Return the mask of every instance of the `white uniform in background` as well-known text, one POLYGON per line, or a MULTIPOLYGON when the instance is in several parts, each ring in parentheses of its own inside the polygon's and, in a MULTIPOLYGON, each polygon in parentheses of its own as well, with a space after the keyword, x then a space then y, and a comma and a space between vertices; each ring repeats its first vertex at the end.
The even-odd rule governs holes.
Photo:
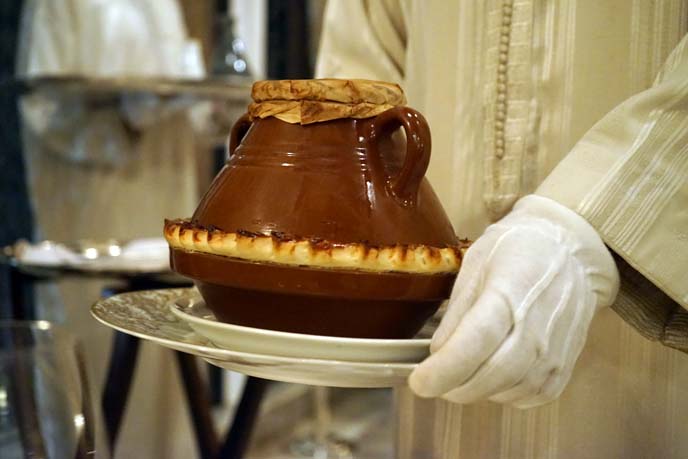
MULTIPOLYGON (((160 237, 165 216, 191 215, 197 202, 194 132, 184 112, 177 110, 159 116, 157 102, 149 105, 129 98, 121 108, 88 103, 78 94, 23 100, 24 130, 24 151, 30 177, 30 190, 40 237, 58 241, 89 239, 160 237)), ((175 0, 63 0, 26 1, 19 73, 31 76, 77 75, 91 77, 156 76, 202 76, 203 69, 185 67, 184 55, 190 47, 180 9, 175 0)), ((196 447, 173 353, 167 349, 144 342, 141 346, 131 392, 122 423, 115 458, 188 458, 196 456, 196 447)), ((82 342, 87 358, 95 401, 99 404, 110 353, 112 331, 93 320, 89 311, 104 287, 114 281, 72 280, 59 282, 59 301, 49 301, 55 294, 42 289, 38 299, 42 318, 61 320, 82 342)))
POLYGON ((331 0, 327 8, 317 71, 317 77, 366 78, 400 82, 411 105, 427 117, 434 139, 428 178, 442 200, 459 236, 476 239, 490 223, 504 216, 519 197, 534 192, 552 198, 585 218, 620 258, 621 290, 613 308, 639 330, 632 328, 609 308, 597 313, 568 387, 556 402, 526 411, 490 402, 465 405, 416 398, 407 388, 398 391, 399 424, 397 454, 401 458, 465 458, 578 457, 585 458, 688 457, 688 356, 640 335, 686 351, 688 342, 687 323, 677 319, 688 305, 688 151, 688 46, 681 40, 688 28, 688 2, 683 0, 647 1, 626 0, 559 2, 542 0, 432 1, 408 0, 331 0))

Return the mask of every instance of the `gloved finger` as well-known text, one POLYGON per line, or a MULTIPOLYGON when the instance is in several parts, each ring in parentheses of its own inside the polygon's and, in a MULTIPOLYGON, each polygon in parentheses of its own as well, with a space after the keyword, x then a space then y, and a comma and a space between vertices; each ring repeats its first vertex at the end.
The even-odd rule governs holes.
POLYGON ((493 395, 513 386, 523 379, 532 368, 538 358, 537 346, 534 341, 526 338, 523 329, 520 328, 512 332, 495 354, 488 359, 470 379, 460 386, 445 394, 443 398, 456 403, 467 404, 487 399, 493 395))
POLYGON ((448 309, 433 337, 430 348, 431 353, 434 353, 445 344, 446 340, 453 334, 456 328, 482 291, 492 290, 484 286, 490 283, 490 279, 497 278, 499 284, 511 283, 513 279, 510 272, 506 272, 511 264, 499 262, 495 265, 492 260, 500 258, 500 251, 505 240, 510 233, 509 228, 505 228, 497 224, 489 226, 486 231, 468 250, 465 257, 451 296, 448 309))
POLYGON ((520 400, 516 400, 511 404, 515 407, 521 409, 528 409, 540 406, 550 402, 558 398, 566 387, 571 377, 572 371, 564 372, 553 369, 542 387, 535 395, 527 396, 520 400))
POLYGON ((524 378, 512 387, 490 397, 491 401, 507 404, 538 394, 552 371, 559 371, 564 365, 563 360, 566 356, 564 347, 566 342, 557 338, 567 335, 566 330, 557 330, 564 325, 568 326, 574 321, 575 313, 575 299, 571 296, 572 286, 564 285, 553 292, 544 291, 540 297, 541 301, 555 304, 546 320, 540 319, 536 323, 545 323, 544 327, 527 326, 528 330, 532 337, 542 347, 542 354, 524 378))
POLYGON ((447 309, 436 331, 434 332, 430 346, 430 352, 434 353, 444 345, 472 305, 479 293, 480 277, 479 271, 469 267, 461 270, 453 289, 447 309))
MULTIPOLYGON (((514 260, 531 260, 527 262, 532 264, 531 255, 541 249, 533 242, 524 242, 515 229, 501 228, 497 225, 493 225, 468 251, 454 289, 449 307, 432 340, 430 349, 433 354, 441 348, 454 331, 470 307, 473 299, 482 291, 497 290, 505 292, 512 298, 523 298, 527 296, 532 286, 541 281, 539 273, 548 271, 546 267, 534 270, 538 275, 528 274, 531 270, 524 270, 514 273, 514 260)), ((556 269, 549 270, 556 274, 556 269)))
MULTIPOLYGON (((559 397, 567 385, 572 375, 575 364, 583 348, 585 341, 585 334, 577 333, 570 333, 565 340, 557 345, 562 347, 561 355, 565 357, 565 362, 563 366, 557 366, 551 370, 546 380, 538 392, 531 396, 526 396, 522 399, 513 401, 512 405, 518 408, 525 409, 543 405, 559 397)), ((585 322, 590 319, 587 317, 580 317, 580 313, 575 315, 574 322, 581 320, 585 322)))
MULTIPOLYGON (((550 344, 550 353, 558 358, 559 362, 551 366, 546 379, 538 390, 530 395, 525 393, 520 398, 514 397, 510 403, 519 408, 530 408, 550 402, 559 396, 570 380, 575 364, 583 348, 589 324, 592 318, 591 308, 586 308, 579 303, 580 299, 575 296, 569 296, 567 309, 571 314, 563 317, 554 327, 562 329, 556 331, 552 334, 553 340, 550 344)), ((582 279, 576 279, 577 284, 581 283, 582 279)), ((579 290, 583 287, 573 287, 579 290)))
POLYGON ((484 262, 493 245, 492 238, 483 236, 468 249, 462 261, 460 270, 455 283, 449 300, 449 304, 446 312, 433 336, 430 348, 431 353, 435 352, 441 347, 451 335, 474 302, 479 294, 484 262))
POLYGON ((498 403, 507 404, 511 404, 518 400, 522 400, 537 395, 541 390, 554 368, 550 365, 548 365, 541 361, 535 363, 533 367, 520 381, 510 388, 489 397, 489 400, 498 403))
POLYGON ((497 291, 491 290, 483 293, 466 314, 442 347, 415 368, 409 378, 409 386, 418 396, 433 397, 443 394, 467 380, 498 348, 512 327, 512 318, 509 305, 497 291))

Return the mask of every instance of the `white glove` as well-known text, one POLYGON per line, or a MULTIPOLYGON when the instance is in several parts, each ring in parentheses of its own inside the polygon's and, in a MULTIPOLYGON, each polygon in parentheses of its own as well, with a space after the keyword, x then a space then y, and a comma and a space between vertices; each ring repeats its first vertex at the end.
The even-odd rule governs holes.
POLYGON ((569 381, 575 363, 584 345, 591 320, 597 310, 612 303, 618 290, 619 280, 617 269, 611 255, 594 229, 576 213, 548 198, 531 195, 519 200, 510 214, 488 228, 467 252, 454 288, 447 311, 431 342, 431 355, 414 370, 409 379, 410 386, 417 395, 425 397, 441 397, 453 402, 465 404, 487 399, 523 408, 533 407, 557 399, 569 381))

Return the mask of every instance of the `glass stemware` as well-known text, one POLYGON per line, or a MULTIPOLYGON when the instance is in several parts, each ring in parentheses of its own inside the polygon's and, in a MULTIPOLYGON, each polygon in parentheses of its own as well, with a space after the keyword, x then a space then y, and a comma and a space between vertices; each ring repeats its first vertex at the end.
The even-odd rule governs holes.
POLYGON ((313 386, 312 389, 314 418, 311 431, 304 436, 297 438, 290 442, 289 448, 291 453, 295 457, 319 459, 353 459, 353 447, 347 442, 337 438, 332 430, 332 414, 329 402, 329 389, 321 386, 313 386))
POLYGON ((94 407, 88 384, 81 352, 75 339, 66 331, 46 321, 28 322, 0 322, 0 450, 4 459, 31 457, 42 458, 107 458, 108 454, 100 440, 96 450, 96 440, 102 438, 95 431, 94 407))

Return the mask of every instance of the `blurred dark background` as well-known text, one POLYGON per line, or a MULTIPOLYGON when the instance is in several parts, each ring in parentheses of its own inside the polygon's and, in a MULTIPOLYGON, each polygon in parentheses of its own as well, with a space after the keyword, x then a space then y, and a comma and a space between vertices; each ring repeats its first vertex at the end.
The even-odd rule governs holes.
MULTIPOLYGON (((30 206, 26 180, 26 170, 22 155, 17 97, 17 93, 13 88, 12 80, 14 75, 18 35, 21 13, 22 1, 7 0, 0 2, 0 151, 0 248, 13 243, 18 239, 32 239, 33 220, 30 206)), ((29 304, 33 302, 32 288, 25 284, 19 291, 10 292, 10 271, 6 265, 0 263, 0 318, 7 318, 12 303, 11 295, 22 295, 24 304, 29 304)))

